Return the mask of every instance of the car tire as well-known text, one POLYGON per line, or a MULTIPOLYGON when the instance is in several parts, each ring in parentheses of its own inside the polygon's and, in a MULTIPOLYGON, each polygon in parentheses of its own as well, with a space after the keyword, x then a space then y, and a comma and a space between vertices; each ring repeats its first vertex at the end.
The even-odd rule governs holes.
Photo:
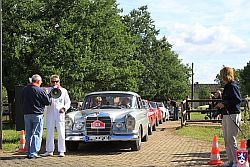
POLYGON ((152 126, 152 130, 155 131, 156 131, 156 123, 152 126))
POLYGON ((149 136, 147 132, 143 138, 142 137, 142 142, 144 142, 148 141, 148 136, 149 136))
POLYGON ((138 139, 134 141, 132 141, 130 142, 130 146, 132 151, 139 151, 141 149, 142 135, 141 130, 141 126, 138 131, 139 133, 138 139))
POLYGON ((156 119, 155 125, 156 123, 156 126, 159 126, 158 116, 156 119))
POLYGON ((152 120, 148 125, 148 135, 152 135, 153 128, 152 125, 152 120))
POLYGON ((161 119, 159 120, 159 124, 162 124, 163 122, 163 114, 161 112, 161 119))
POLYGON ((78 150, 79 142, 67 141, 64 143, 66 144, 66 148, 71 151, 77 151, 78 150))
POLYGON ((166 112, 164 115, 163 122, 166 122, 166 112))

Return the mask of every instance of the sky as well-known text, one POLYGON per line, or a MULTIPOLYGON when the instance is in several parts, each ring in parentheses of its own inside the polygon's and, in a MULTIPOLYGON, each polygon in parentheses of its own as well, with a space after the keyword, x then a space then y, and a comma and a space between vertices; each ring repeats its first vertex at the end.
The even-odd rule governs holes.
POLYGON ((124 10, 123 14, 127 14, 134 9, 147 5, 149 11, 153 20, 157 30, 160 30, 159 39, 165 36, 168 42, 173 45, 173 49, 179 56, 179 58, 183 64, 194 64, 194 82, 197 82, 201 84, 212 84, 223 65, 237 69, 243 69, 250 60, 250 0, 117 0, 118 6, 124 10))

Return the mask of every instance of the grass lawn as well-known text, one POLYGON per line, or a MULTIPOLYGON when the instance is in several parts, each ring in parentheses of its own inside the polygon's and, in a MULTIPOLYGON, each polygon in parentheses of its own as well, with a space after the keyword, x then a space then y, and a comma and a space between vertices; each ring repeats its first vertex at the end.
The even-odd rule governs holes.
POLYGON ((11 152, 16 150, 17 148, 18 150, 20 138, 20 132, 16 131, 6 127, 5 125, 3 128, 3 150, 6 151, 11 151, 11 152))
MULTIPOLYGON (((212 141, 214 135, 216 135, 219 143, 224 143, 223 134, 221 127, 222 126, 202 126, 192 125, 188 125, 181 128, 176 131, 176 133, 177 135, 186 136, 196 139, 207 141, 212 141)), ((244 134, 242 134, 239 130, 239 134, 237 137, 237 142, 240 142, 240 140, 245 139, 244 135, 248 138, 246 139, 250 139, 250 124, 249 120, 247 120, 249 113, 245 112, 242 112, 241 114, 242 120, 241 125, 240 127, 244 134)), ((204 120, 206 115, 207 114, 195 113, 191 113, 191 120, 204 120)))
MULTIPOLYGON (((20 131, 16 131, 15 129, 10 129, 8 126, 4 125, 3 128, 3 151, 6 152, 14 152, 19 149, 20 135, 20 131)), ((46 129, 44 129, 43 132, 43 141, 47 140, 46 139, 46 129)), ((55 139, 57 139, 57 133, 55 129, 55 139)))

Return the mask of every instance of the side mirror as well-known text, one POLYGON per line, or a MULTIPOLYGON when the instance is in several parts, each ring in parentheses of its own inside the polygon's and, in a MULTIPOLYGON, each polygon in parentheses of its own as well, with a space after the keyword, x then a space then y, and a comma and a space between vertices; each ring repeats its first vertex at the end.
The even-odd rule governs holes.
POLYGON ((77 111, 77 109, 72 106, 70 106, 70 107, 67 111, 66 113, 73 112, 73 111, 77 111))

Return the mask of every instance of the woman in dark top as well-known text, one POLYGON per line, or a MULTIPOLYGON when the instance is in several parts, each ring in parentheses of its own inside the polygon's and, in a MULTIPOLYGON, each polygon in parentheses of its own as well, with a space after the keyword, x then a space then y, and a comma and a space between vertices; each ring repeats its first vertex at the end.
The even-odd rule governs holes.
POLYGON ((222 102, 217 104, 216 108, 222 109, 221 110, 223 116, 222 121, 223 136, 224 138, 226 151, 229 162, 225 163, 224 166, 235 167, 237 166, 236 160, 236 156, 237 144, 236 138, 238 134, 239 130, 236 124, 239 126, 240 122, 240 109, 241 97, 240 93, 239 88, 235 82, 234 79, 234 71, 232 68, 228 67, 223 67, 220 72, 221 79, 223 80, 225 84, 224 89, 222 93, 222 102))

